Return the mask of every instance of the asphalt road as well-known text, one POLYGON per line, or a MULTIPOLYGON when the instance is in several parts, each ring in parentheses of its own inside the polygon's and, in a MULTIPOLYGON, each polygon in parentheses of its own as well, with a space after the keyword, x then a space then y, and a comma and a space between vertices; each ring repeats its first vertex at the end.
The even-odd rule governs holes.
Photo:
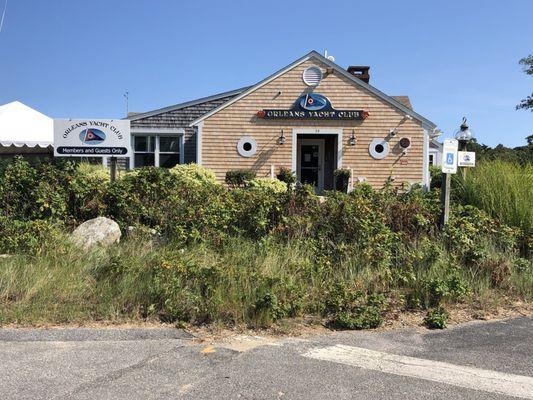
POLYGON ((290 338, 274 340, 242 336, 229 343, 211 346, 201 345, 185 332, 170 329, 128 330, 112 329, 12 330, 0 329, 0 399, 231 399, 492 399, 533 398, 533 318, 520 318, 506 321, 469 323, 443 331, 340 332, 301 339, 290 338))

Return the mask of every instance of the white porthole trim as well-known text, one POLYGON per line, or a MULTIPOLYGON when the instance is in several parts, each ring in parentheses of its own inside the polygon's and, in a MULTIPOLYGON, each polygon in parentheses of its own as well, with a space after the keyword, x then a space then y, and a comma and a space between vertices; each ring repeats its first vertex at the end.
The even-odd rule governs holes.
POLYGON ((307 68, 303 71, 302 78, 304 82, 307 86, 316 86, 319 84, 323 77, 321 69, 317 66, 314 65, 307 68))
POLYGON ((389 154, 390 148, 389 143, 386 141, 382 139, 378 138, 372 140, 369 146, 369 154, 375 159, 380 160, 378 159, 383 159, 389 154))
POLYGON ((237 149, 238 153, 240 156, 249 158, 255 155, 257 151, 257 144, 254 138, 250 136, 244 136, 238 141, 237 145, 237 149))

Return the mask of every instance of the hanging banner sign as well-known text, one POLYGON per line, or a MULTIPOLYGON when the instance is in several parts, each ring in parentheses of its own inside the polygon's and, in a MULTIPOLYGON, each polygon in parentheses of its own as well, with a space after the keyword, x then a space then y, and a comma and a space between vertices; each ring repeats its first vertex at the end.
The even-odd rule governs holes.
POLYGON ((362 110, 338 110, 333 108, 328 98, 322 95, 314 93, 309 93, 298 98, 291 109, 264 109, 257 112, 257 117, 264 119, 315 119, 338 120, 365 120, 369 115, 368 111, 362 110))
POLYGON ((445 139, 443 145, 442 166, 442 172, 445 173, 455 174, 457 171, 458 141, 454 139, 445 139))
POLYGON ((475 167, 475 152, 459 151, 458 154, 458 166, 461 167, 475 167))
POLYGON ((125 157, 131 155, 131 145, 130 120, 113 120, 91 119, 83 120, 61 119, 56 119, 54 122, 54 156, 71 157, 101 157, 106 156, 125 157))

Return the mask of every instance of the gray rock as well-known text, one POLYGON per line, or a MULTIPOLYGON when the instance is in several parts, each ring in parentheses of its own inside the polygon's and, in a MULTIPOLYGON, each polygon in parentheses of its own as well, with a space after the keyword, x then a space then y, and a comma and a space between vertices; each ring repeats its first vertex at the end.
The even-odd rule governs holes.
POLYGON ((99 218, 92 219, 85 222, 76 228, 71 235, 73 241, 76 245, 85 249, 89 249, 97 245, 108 246, 119 242, 121 237, 121 233, 119 225, 114 221, 105 217, 97 217, 99 218))

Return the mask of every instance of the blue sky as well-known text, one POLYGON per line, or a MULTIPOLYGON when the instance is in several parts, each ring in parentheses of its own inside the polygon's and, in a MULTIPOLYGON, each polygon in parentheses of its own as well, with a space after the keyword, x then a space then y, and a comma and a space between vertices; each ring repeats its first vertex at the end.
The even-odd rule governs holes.
MULTIPOLYGON (((450 137, 465 114, 479 141, 493 146, 500 143, 510 146, 522 145, 526 136, 533 133, 533 112, 514 110, 515 105, 532 91, 533 79, 522 72, 517 60, 533 52, 533 0, 493 1, 482 0, 460 1, 305 1, 209 1, 39 0, 8 0, 7 12, 0 36, 0 105, 17 99, 55 118, 117 118, 125 115, 124 91, 130 91, 129 111, 145 111, 252 84, 314 49, 322 53, 326 48, 340 66, 371 65, 371 84, 390 95, 409 95, 416 111, 433 121, 450 137)), ((6 0, 0 0, 0 11, 6 0)))

